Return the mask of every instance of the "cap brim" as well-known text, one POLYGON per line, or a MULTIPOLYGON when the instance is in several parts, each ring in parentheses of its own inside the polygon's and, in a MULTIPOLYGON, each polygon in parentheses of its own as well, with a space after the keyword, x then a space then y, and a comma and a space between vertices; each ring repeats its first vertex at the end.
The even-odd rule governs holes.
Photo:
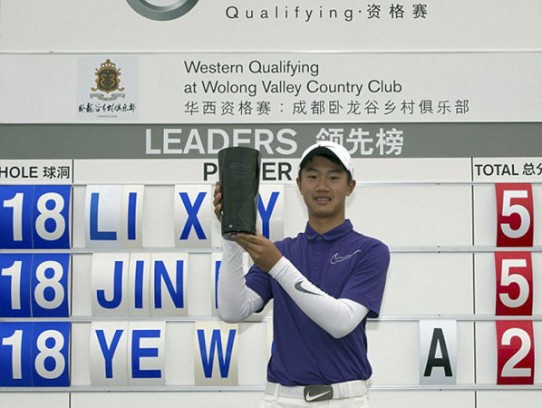
POLYGON ((311 160, 314 156, 320 155, 325 156, 331 156, 335 158, 340 161, 336 154, 326 147, 320 146, 318 146, 312 150, 304 157, 300 163, 299 167, 302 168, 306 165, 307 162, 311 160))
POLYGON ((330 149, 324 146, 318 146, 312 150, 308 153, 306 155, 301 161, 299 165, 299 169, 303 169, 307 162, 311 160, 315 156, 330 156, 336 159, 342 166, 346 171, 349 171, 345 166, 341 159, 330 149))

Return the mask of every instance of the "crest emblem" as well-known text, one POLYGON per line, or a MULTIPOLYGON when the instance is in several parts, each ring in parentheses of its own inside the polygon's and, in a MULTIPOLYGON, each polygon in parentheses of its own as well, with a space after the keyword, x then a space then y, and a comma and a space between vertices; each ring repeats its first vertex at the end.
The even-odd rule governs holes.
POLYGON ((91 97, 96 97, 102 100, 113 100, 120 97, 124 98, 125 94, 122 92, 126 89, 120 86, 120 81, 121 69, 117 68, 116 64, 107 59, 104 63, 100 64, 100 68, 96 68, 95 77, 96 75, 96 87, 91 89, 92 92, 101 92, 91 94, 91 97), (103 95, 104 92, 107 95, 103 95))

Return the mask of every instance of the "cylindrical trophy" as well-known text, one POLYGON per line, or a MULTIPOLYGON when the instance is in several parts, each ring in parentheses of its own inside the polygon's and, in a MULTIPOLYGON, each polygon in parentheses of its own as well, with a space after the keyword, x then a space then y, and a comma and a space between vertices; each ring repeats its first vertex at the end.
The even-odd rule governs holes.
POLYGON ((248 147, 230 147, 220 150, 218 154, 219 176, 222 192, 222 210, 221 231, 224 238, 230 240, 237 233, 243 233, 256 234, 257 199, 259 186, 260 166, 261 159, 259 151, 248 147))

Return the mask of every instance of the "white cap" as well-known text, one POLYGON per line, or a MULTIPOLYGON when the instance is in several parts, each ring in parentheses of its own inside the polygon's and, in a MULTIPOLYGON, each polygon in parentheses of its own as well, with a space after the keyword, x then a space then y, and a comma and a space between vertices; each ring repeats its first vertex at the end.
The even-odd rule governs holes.
POLYGON ((354 168, 351 161, 351 157, 348 151, 342 145, 329 141, 321 141, 307 148, 303 153, 301 157, 300 162, 299 168, 302 169, 308 160, 310 160, 313 156, 323 154, 329 154, 337 158, 354 179, 354 168))

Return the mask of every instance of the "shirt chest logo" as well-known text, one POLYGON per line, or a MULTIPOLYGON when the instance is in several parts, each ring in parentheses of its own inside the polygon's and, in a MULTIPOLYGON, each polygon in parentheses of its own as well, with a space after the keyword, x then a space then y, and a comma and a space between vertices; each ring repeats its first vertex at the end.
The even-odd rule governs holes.
POLYGON ((358 249, 351 253, 346 255, 339 255, 339 253, 338 252, 333 255, 330 259, 330 264, 336 264, 347 260, 351 258, 357 254, 361 252, 362 251, 358 249))

